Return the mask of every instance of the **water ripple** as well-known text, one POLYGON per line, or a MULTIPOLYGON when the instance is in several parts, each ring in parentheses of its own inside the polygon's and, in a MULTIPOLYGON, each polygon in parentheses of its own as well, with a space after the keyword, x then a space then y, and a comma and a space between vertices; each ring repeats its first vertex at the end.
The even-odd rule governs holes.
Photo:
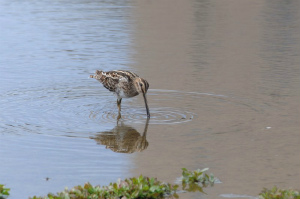
MULTIPOLYGON (((200 97, 202 102, 210 100, 210 103, 213 103, 212 99, 224 99, 228 97, 221 95, 217 95, 209 93, 186 92, 182 91, 171 90, 153 89, 148 90, 148 98, 150 109, 150 116, 151 114, 150 124, 176 124, 189 122, 196 118, 197 118, 197 113, 191 110, 195 108, 194 104, 199 102, 200 97), (202 99, 205 97, 205 100, 202 99)), ((111 123, 115 123, 118 117, 117 107, 114 100, 112 104, 112 99, 104 99, 107 97, 100 96, 98 96, 104 104, 89 104, 90 107, 94 107, 94 109, 90 111, 89 117, 93 120, 99 122, 111 123)), ((138 99, 138 97, 129 99, 129 105, 127 99, 123 100, 122 105, 122 120, 127 121, 134 123, 144 123, 146 117, 146 113, 144 105, 142 99, 138 99)))
MULTIPOLYGON (((116 97, 105 89, 99 86, 72 86, 60 86, 56 88, 36 88, 32 89, 8 92, 2 95, 2 101, 7 106, 0 108, 0 111, 7 113, 2 116, 0 128, 4 131, 12 131, 18 135, 20 131, 56 135, 69 135, 70 132, 77 133, 76 135, 80 137, 88 137, 87 133, 92 133, 91 130, 105 125, 116 124, 118 117, 118 109, 116 103, 116 97)), ((239 107, 244 110, 253 111, 260 111, 250 104, 250 103, 225 96, 209 93, 203 93, 156 89, 149 89, 147 96, 151 115, 150 124, 177 124, 191 122, 200 115, 202 110, 218 114, 222 109, 239 107)), ((132 98, 122 100, 122 120, 131 123, 140 123, 144 124, 147 118, 143 98, 139 96, 132 98)))

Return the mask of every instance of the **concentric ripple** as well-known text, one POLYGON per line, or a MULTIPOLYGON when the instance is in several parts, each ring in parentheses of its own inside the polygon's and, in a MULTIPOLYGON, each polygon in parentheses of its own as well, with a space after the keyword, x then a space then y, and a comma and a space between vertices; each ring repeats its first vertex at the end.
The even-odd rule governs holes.
MULTIPOLYGON (((151 109, 151 116, 150 123, 155 124, 172 124, 179 123, 188 122, 198 116, 195 113, 181 110, 170 107, 166 107, 158 108, 157 107, 151 109)), ((143 107, 134 107, 134 110, 130 111, 122 111, 122 120, 126 121, 130 121, 132 123, 144 123, 147 118, 147 117, 144 110, 143 112, 143 107)), ((116 121, 118 117, 118 113, 116 112, 104 111, 105 112, 97 111, 91 111, 90 118, 102 121, 103 122, 114 122, 116 121)), ((133 107, 130 108, 133 109, 133 107)))
MULTIPOLYGON (((150 123, 157 124, 170 124, 188 122, 198 116, 195 113, 184 110, 181 110, 176 108, 168 107, 156 107, 151 109, 151 116, 150 123)), ((126 120, 130 120, 134 122, 138 122, 145 119, 145 114, 141 115, 140 113, 136 114, 132 113, 127 115, 123 118, 126 120)))
MULTIPOLYGON (((150 122, 152 124, 175 124, 189 122, 198 117, 198 107, 200 107, 202 103, 210 101, 212 104, 214 99, 216 100, 225 99, 226 96, 207 93, 185 92, 182 91, 170 90, 150 89, 148 92, 148 99, 151 117, 150 122)), ((122 120, 127 121, 134 123, 144 123, 147 117, 142 97, 136 97, 129 99, 124 99, 122 102, 122 120)), ((117 107, 115 103, 111 104, 110 99, 102 99, 105 105, 98 105, 94 104, 94 109, 90 111, 90 118, 99 122, 103 122, 108 123, 117 121, 118 116, 117 107)))
MULTIPOLYGON (((26 132, 31 133, 37 133, 66 136, 87 137, 99 128, 107 125, 116 124, 118 117, 118 109, 116 103, 116 97, 105 89, 99 86, 92 87, 78 86, 69 87, 68 86, 55 88, 40 88, 8 92, 4 94, 2 102, 6 104, 2 111, 6 113, 1 119, 0 129, 4 132, 12 132, 17 134, 26 132)), ((197 118, 202 117, 201 121, 205 121, 206 117, 202 113, 219 115, 236 110, 237 114, 247 111, 258 111, 250 103, 243 100, 238 100, 227 96, 208 93, 189 92, 172 90, 150 89, 147 94, 151 118, 149 124, 177 124, 191 122, 197 118)), ((141 96, 122 100, 122 121, 144 124, 147 118, 143 97, 141 96)))

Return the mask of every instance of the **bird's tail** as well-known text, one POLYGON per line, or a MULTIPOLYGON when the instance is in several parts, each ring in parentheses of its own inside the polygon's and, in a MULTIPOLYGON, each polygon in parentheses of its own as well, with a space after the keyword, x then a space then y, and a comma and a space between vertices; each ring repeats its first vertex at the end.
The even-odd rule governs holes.
POLYGON ((102 71, 100 70, 96 70, 96 71, 94 75, 90 75, 90 78, 95 78, 93 79, 101 80, 102 75, 102 71))

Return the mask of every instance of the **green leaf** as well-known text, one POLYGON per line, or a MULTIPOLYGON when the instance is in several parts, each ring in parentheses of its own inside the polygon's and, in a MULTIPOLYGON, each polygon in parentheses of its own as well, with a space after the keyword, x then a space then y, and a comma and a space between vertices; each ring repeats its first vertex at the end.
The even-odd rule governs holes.
POLYGON ((175 192, 173 195, 174 198, 178 199, 179 197, 175 192))
POLYGON ((136 192, 135 190, 131 196, 133 197, 131 198, 137 198, 139 193, 139 191, 137 189, 136 192))
POLYGON ((118 189, 118 185, 115 183, 114 182, 113 187, 114 189, 118 189))
POLYGON ((151 186, 149 190, 150 192, 154 192, 159 189, 159 186, 151 186))
POLYGON ((149 186, 148 185, 144 185, 142 189, 144 192, 150 191, 149 190, 149 186))

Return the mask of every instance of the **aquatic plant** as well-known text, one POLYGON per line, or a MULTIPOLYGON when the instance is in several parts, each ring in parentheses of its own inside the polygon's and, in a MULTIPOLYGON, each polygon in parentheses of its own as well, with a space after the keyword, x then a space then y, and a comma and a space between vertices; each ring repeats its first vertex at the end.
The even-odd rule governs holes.
POLYGON ((271 189, 268 189, 264 188, 262 192, 259 195, 259 199, 300 199, 300 196, 299 191, 294 190, 290 189, 284 190, 285 189, 280 189, 275 186, 271 189))
MULTIPOLYGON (((46 196, 42 197, 34 196, 29 199, 113 199, 117 198, 122 199, 149 199, 172 198, 179 198, 176 192, 179 185, 173 185, 168 183, 164 183, 159 181, 155 178, 146 177, 142 176, 121 180, 119 179, 116 183, 111 183, 107 186, 99 187, 101 186, 94 186, 89 183, 84 184, 83 186, 81 185, 76 186, 71 189, 66 188, 65 190, 56 194, 50 193, 46 196)), ((204 193, 202 188, 214 184, 215 180, 214 176, 212 174, 208 175, 206 172, 208 168, 200 170, 200 169, 193 171, 189 171, 185 168, 182 168, 182 189, 186 191, 193 192, 199 191, 204 193)), ((10 189, 5 188, 7 195, 9 190, 10 189)))
POLYGON ((200 183, 204 185, 213 185, 215 181, 214 175, 212 174, 209 175, 205 172, 210 169, 209 168, 201 169, 203 170, 198 169, 193 171, 189 171, 185 168, 182 168, 182 173, 183 179, 182 177, 182 182, 187 184, 190 183, 200 183))
POLYGON ((31 199, 62 199, 66 198, 75 199, 105 199, 123 198, 138 199, 153 199, 158 198, 171 197, 178 198, 176 192, 178 185, 173 185, 161 182, 154 178, 143 177, 142 175, 137 178, 132 178, 123 180, 119 180, 115 183, 111 183, 107 186, 99 187, 101 186, 93 186, 89 183, 87 183, 83 186, 77 186, 69 190, 67 188, 62 192, 55 194, 51 193, 44 197, 37 197, 35 196, 31 199))
POLYGON ((4 188, 6 187, 2 184, 0 184, 0 199, 3 199, 9 196, 9 193, 10 189, 8 188, 4 188))
POLYGON ((191 192, 195 192, 198 191, 204 193, 206 193, 203 191, 203 187, 207 187, 208 185, 213 186, 215 182, 215 179, 213 174, 208 175, 206 172, 210 168, 201 169, 203 170, 198 169, 193 171, 189 171, 185 168, 182 168, 182 184, 183 190, 191 192))

